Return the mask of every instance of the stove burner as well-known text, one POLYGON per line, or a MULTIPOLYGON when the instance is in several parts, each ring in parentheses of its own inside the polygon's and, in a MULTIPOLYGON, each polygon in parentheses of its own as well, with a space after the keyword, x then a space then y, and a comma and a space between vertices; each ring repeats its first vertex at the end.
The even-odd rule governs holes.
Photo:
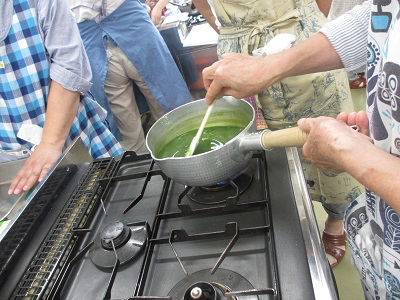
MULTIPOLYGON (((221 204, 226 202, 227 198, 235 196, 237 192, 236 188, 227 181, 210 186, 204 187, 196 187, 191 190, 187 195, 192 201, 201 204, 210 205, 217 204, 221 204)), ((250 186, 253 178, 253 171, 251 167, 248 167, 239 175, 231 179, 237 186, 239 190, 239 196, 250 186)))
POLYGON ((101 243, 104 249, 109 250, 113 250, 113 243, 115 248, 118 248, 124 245, 130 239, 131 235, 131 231, 128 226, 125 225, 121 222, 117 221, 110 224, 105 227, 100 234, 101 239, 101 243))
POLYGON ((105 226, 100 233, 99 238, 96 239, 92 248, 90 251, 90 258, 95 265, 101 269, 112 269, 115 263, 117 254, 121 266, 129 262, 133 259, 143 250, 147 240, 147 227, 142 223, 131 223, 124 221, 116 221, 105 226))
POLYGON ((184 300, 218 300, 220 299, 219 295, 213 285, 209 283, 205 282, 200 282, 191 286, 186 292, 184 298, 184 300))
MULTIPOLYGON (((219 268, 214 274, 211 274, 211 269, 204 269, 187 276, 175 285, 168 295, 174 300, 223 300, 232 298, 224 295, 224 293, 229 292, 248 290, 254 289, 251 283, 241 275, 233 271, 219 268)), ((251 296, 236 296, 235 298, 239 300, 259 300, 258 296, 251 296)))

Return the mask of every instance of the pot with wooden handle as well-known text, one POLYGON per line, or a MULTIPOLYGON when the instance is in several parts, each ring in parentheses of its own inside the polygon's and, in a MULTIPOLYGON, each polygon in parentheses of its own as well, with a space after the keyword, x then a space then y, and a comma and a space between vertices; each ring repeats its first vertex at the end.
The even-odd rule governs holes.
POLYGON ((208 119, 206 127, 221 126, 238 126, 244 128, 238 135, 219 148, 203 153, 187 157, 158 158, 157 155, 163 146, 183 133, 198 129, 208 107, 204 99, 194 101, 179 107, 166 114, 153 125, 147 134, 146 143, 152 157, 163 172, 170 178, 179 183, 190 186, 205 186, 226 180, 244 169, 253 155, 253 151, 287 147, 301 147, 307 139, 307 135, 296 127, 273 131, 267 130, 256 132, 255 112, 252 106, 243 100, 227 96, 215 101, 213 112, 208 119))

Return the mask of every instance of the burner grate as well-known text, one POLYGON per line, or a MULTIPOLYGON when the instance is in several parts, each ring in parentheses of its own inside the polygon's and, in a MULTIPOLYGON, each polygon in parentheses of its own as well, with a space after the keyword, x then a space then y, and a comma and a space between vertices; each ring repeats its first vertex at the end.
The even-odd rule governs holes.
POLYGON ((78 237, 72 230, 76 227, 81 227, 90 219, 90 214, 98 203, 101 196, 102 190, 97 182, 101 179, 110 176, 114 169, 115 163, 113 159, 104 159, 93 162, 73 193, 57 220, 50 230, 21 279, 15 290, 11 299, 38 299, 47 298, 51 292, 51 289, 60 274, 61 269, 71 254, 77 241, 78 237))
MULTIPOLYGON (((274 234, 270 223, 271 217, 266 180, 261 180, 262 187, 251 186, 244 198, 240 192, 240 188, 232 181, 233 192, 224 202, 204 207, 193 204, 187 199, 192 187, 176 186, 174 182, 159 170, 149 156, 137 156, 127 151, 118 163, 105 164, 101 166, 93 164, 84 179, 80 182, 42 244, 18 285, 11 299, 58 299, 67 295, 80 298, 80 288, 90 283, 80 285, 82 277, 74 266, 95 249, 97 239, 84 246, 83 241, 89 239, 88 233, 93 231, 89 224, 95 225, 99 215, 114 221, 114 216, 110 211, 111 202, 110 197, 115 197, 112 188, 117 189, 120 182, 141 178, 145 180, 135 187, 137 194, 121 197, 125 201, 118 204, 118 212, 125 214, 145 200, 148 193, 153 191, 148 184, 153 177, 160 176, 164 180, 158 202, 154 202, 155 215, 150 224, 144 223, 147 233, 143 256, 137 263, 135 272, 129 280, 130 287, 125 290, 126 277, 121 281, 121 277, 126 274, 127 269, 121 268, 123 261, 118 253, 118 244, 113 242, 108 246, 115 256, 110 255, 107 272, 112 268, 111 274, 101 274, 104 286, 96 288, 96 299, 110 299, 114 297, 136 300, 161 300, 172 299, 165 288, 161 291, 153 289, 153 265, 157 263, 158 250, 169 244, 170 248, 166 257, 178 262, 183 272, 187 274, 193 266, 187 262, 187 254, 184 245, 179 248, 178 243, 185 244, 204 243, 218 244, 215 260, 211 257, 202 257, 209 267, 207 272, 213 276, 222 272, 221 263, 230 266, 233 271, 241 270, 242 264, 236 263, 234 258, 238 251, 231 252, 231 249, 241 250, 247 240, 254 237, 258 242, 268 248, 265 259, 271 262, 270 271, 261 274, 266 280, 253 285, 258 289, 247 286, 237 286, 231 291, 223 293, 228 297, 253 297, 269 295, 279 300, 279 282, 274 241, 274 234), (223 215, 232 216, 227 222, 218 222, 206 228, 200 226, 194 230, 192 226, 186 227, 185 220, 194 217, 195 220, 208 219, 223 215), (238 217, 252 210, 262 217, 262 222, 244 222, 238 217), (122 166, 134 162, 140 162, 140 167, 135 167, 134 172, 126 174, 122 166), (76 289, 67 290, 75 281, 79 282, 76 289), (103 205, 104 215, 98 211, 103 205), (190 235, 183 227, 193 232, 190 235), (226 244, 221 244, 221 239, 226 240, 226 244)), ((257 161, 256 179, 265 177, 265 158, 262 154, 254 157, 257 161)), ((174 277, 169 275, 167 287, 173 287, 174 277)), ((164 266, 157 269, 155 273, 168 267, 168 260, 164 266)), ((252 283, 254 278, 243 273, 252 283)), ((84 298, 91 298, 87 289, 84 298)), ((89 259, 82 263, 83 266, 87 262, 92 264, 89 259)), ((159 181, 156 186, 161 186, 159 181)))
MULTIPOLYGON (((251 201, 240 201, 240 190, 234 182, 229 181, 236 191, 235 195, 227 197, 225 203, 218 204, 203 208, 192 208, 190 204, 182 202, 193 187, 187 186, 182 193, 178 195, 177 204, 179 211, 164 211, 167 200, 168 190, 172 181, 167 177, 165 188, 162 194, 153 226, 152 236, 147 245, 145 256, 136 285, 134 295, 129 300, 156 300, 173 299, 174 297, 162 295, 154 296, 144 296, 146 286, 149 279, 152 262, 155 260, 154 255, 156 247, 162 244, 169 244, 173 253, 183 272, 187 276, 189 275, 180 257, 173 244, 179 242, 188 242, 202 240, 207 241, 229 237, 233 237, 218 258, 210 272, 211 275, 219 271, 219 267, 236 243, 239 237, 245 235, 266 236, 270 246, 268 254, 270 262, 270 282, 267 288, 247 289, 233 291, 224 295, 228 297, 249 297, 263 295, 271 295, 279 299, 279 281, 278 270, 276 264, 276 255, 274 245, 274 235, 271 229, 270 221, 271 219, 271 212, 267 198, 267 192, 266 181, 261 181, 265 193, 258 196, 260 198, 248 199, 251 201), (224 231, 210 231, 206 230, 195 234, 190 235, 183 229, 176 229, 171 231, 169 236, 159 237, 159 230, 162 226, 161 223, 166 220, 185 218, 195 216, 216 216, 247 212, 251 210, 265 212, 265 224, 261 226, 255 226, 240 228, 237 222, 230 222, 225 224, 226 227, 224 231)), ((265 173, 265 154, 257 154, 252 157, 259 160, 265 173)))
POLYGON ((0 282, 3 282, 12 264, 18 257, 21 251, 34 231, 41 223, 48 211, 50 206, 58 197, 71 177, 76 172, 77 168, 74 164, 56 169, 40 190, 34 197, 18 219, 13 225, 8 233, 0 243, 1 252, 0 253, 0 282))

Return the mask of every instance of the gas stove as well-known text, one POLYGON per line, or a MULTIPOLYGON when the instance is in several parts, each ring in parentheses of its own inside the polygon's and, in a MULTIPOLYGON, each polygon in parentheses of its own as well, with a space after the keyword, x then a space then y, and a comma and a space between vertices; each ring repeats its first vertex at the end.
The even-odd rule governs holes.
POLYGON ((310 201, 306 192, 296 148, 255 153, 246 169, 227 181, 206 187, 187 187, 173 181, 164 175, 148 154, 138 155, 128 151, 119 159, 110 158, 92 161, 76 158, 83 155, 81 141, 77 140, 46 180, 37 187, 19 214, 15 216, 0 238, 1 253, 0 258, 0 299, 143 299, 147 300, 182 299, 220 300, 227 299, 251 300, 262 299, 337 299, 334 281, 320 241, 310 201))

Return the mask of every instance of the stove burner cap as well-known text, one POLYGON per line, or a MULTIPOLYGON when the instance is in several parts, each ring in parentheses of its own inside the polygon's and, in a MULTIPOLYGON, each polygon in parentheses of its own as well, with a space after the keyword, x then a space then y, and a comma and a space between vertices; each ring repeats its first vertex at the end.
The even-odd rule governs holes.
POLYGON ((186 292, 184 298, 184 300, 218 300, 219 296, 213 285, 209 283, 205 282, 198 282, 191 286, 186 292))
POLYGON ((259 300, 258 295, 251 295, 230 297, 225 295, 226 292, 250 290, 254 289, 254 286, 243 276, 233 271, 227 269, 220 268, 213 274, 211 274, 211 269, 206 269, 198 271, 187 276, 177 283, 168 294, 173 300, 230 300, 234 299, 239 300, 259 300))
POLYGON ((147 228, 144 222, 136 223, 124 221, 117 221, 108 224, 101 230, 99 237, 94 240, 94 244, 89 253, 91 261, 100 269, 112 269, 116 261, 116 256, 118 257, 121 266, 129 262, 142 252, 146 244, 148 235, 147 228))
POLYGON ((121 222, 117 221, 110 224, 105 227, 100 234, 101 238, 105 240, 114 239, 121 235, 124 229, 124 224, 121 222))
POLYGON ((239 195, 245 192, 250 185, 253 179, 253 171, 251 167, 247 167, 246 169, 232 177, 230 180, 232 180, 238 188, 239 191, 227 181, 221 182, 214 185, 203 187, 196 187, 190 190, 190 191, 187 195, 190 200, 197 203, 206 205, 210 205, 221 204, 226 202, 227 198, 235 196, 238 191, 239 195))
POLYGON ((125 244, 130 238, 131 234, 130 228, 122 223, 122 222, 119 221, 111 223, 104 228, 100 234, 101 242, 102 246, 107 250, 112 250, 113 248, 113 243, 115 248, 118 248, 125 244))

